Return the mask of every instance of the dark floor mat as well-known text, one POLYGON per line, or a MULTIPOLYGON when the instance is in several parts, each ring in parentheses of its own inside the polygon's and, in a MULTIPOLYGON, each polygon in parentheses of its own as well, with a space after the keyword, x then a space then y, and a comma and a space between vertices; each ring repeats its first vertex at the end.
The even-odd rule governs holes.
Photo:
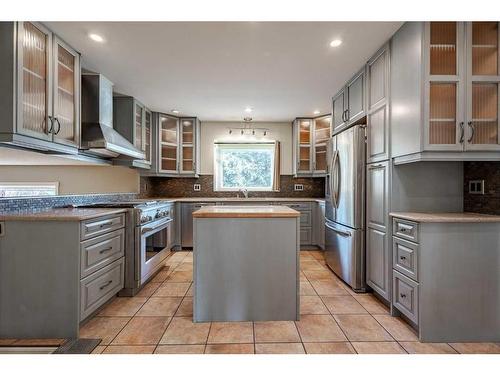
POLYGON ((74 339, 72 340, 68 340, 56 350, 53 354, 89 354, 99 345, 102 340, 100 339, 74 339))

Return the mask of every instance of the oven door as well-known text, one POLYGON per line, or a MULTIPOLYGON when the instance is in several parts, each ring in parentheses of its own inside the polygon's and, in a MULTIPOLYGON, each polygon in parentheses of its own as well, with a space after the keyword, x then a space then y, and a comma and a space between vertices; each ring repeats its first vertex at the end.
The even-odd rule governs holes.
POLYGON ((136 245, 138 250, 137 254, 139 258, 136 263, 139 267, 137 274, 139 275, 141 284, 145 282, 159 269, 163 266, 164 261, 170 253, 172 244, 172 218, 163 218, 163 219, 137 227, 136 229, 137 233, 136 238, 138 243, 136 245))

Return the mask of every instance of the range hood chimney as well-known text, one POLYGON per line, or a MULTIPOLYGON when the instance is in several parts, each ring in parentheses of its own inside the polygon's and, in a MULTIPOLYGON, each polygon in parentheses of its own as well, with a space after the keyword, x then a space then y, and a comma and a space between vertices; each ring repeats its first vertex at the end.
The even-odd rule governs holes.
POLYGON ((125 138, 113 129, 113 83, 101 74, 93 73, 82 73, 82 119, 81 123, 82 127, 81 145, 85 152, 99 156, 109 158, 114 158, 119 156, 132 159, 145 159, 145 153, 138 149, 125 138))

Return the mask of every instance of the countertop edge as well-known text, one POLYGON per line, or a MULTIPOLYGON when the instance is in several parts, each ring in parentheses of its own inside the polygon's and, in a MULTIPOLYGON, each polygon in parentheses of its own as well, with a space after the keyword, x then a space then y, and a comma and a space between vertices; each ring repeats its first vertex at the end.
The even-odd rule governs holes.
POLYGON ((58 208, 31 212, 14 212, 10 214, 0 214, 0 221, 82 221, 115 214, 127 212, 127 209, 121 208, 107 208, 91 209, 83 208, 85 209, 74 208, 76 209, 68 208, 58 208))
POLYGON ((465 212, 460 213, 446 212, 427 213, 423 212, 391 212, 388 214, 392 217, 422 223, 500 223, 500 215, 493 215, 465 212))

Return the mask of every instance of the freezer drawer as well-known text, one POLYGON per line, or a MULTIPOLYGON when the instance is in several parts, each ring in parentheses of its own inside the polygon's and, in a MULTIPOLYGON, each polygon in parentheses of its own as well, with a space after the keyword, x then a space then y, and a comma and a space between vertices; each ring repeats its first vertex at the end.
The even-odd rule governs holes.
POLYGON ((364 234, 362 229, 355 230, 338 224, 326 221, 325 224, 325 255, 327 264, 332 270, 336 274, 348 284, 356 291, 362 291, 366 290, 364 265, 365 259, 364 248, 363 244, 364 240, 364 234))

